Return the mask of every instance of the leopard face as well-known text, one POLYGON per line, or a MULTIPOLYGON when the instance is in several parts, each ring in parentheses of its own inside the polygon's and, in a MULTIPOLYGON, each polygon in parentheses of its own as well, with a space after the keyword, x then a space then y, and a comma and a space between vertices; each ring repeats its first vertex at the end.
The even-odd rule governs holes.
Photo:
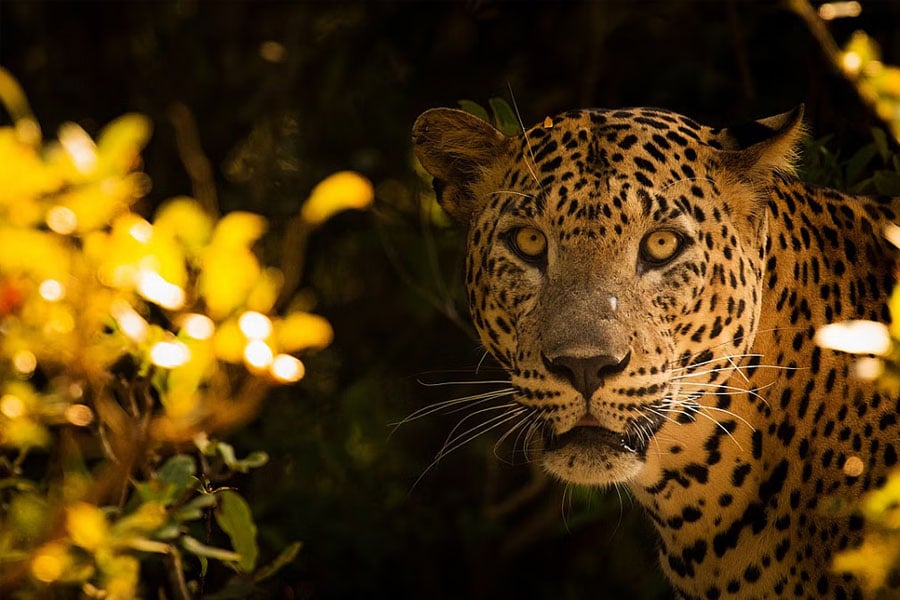
MULTIPOLYGON (((899 215, 900 199, 851 197, 804 184, 790 175, 795 145, 802 132, 801 109, 727 130, 704 126, 676 113, 657 109, 585 110, 566 112, 511 138, 462 111, 436 109, 422 114, 412 132, 417 157, 432 175, 439 202, 450 215, 468 228, 466 279, 469 307, 483 345, 507 371, 515 391, 517 423, 535 436, 545 470, 566 483, 627 486, 653 522, 661 538, 660 563, 677 592, 684 598, 859 598, 866 584, 833 571, 833 555, 862 545, 865 527, 857 514, 822 512, 824 498, 852 505, 863 494, 884 485, 900 454, 900 400, 853 376, 851 359, 812 342, 821 325, 846 319, 888 320, 887 300, 894 286, 894 259, 877 232, 899 215)), ((886 579, 900 586, 900 570, 886 579)))
MULTIPOLYGON (((482 199, 478 208, 465 215, 470 227, 467 277, 470 308, 483 343, 508 371, 519 400, 543 426, 543 465, 553 475, 572 483, 599 484, 626 482, 638 476, 648 462, 658 462, 659 454, 647 451, 658 432, 717 411, 709 391, 724 383, 748 355, 758 320, 763 252, 766 241, 765 215, 754 196, 752 162, 744 178, 732 176, 727 167, 750 159, 724 149, 715 132, 673 113, 647 109, 627 111, 581 111, 566 113, 514 139, 496 139, 497 155, 480 169, 467 190, 453 193, 482 199)), ((785 115, 780 124, 787 136, 798 115, 785 115)))

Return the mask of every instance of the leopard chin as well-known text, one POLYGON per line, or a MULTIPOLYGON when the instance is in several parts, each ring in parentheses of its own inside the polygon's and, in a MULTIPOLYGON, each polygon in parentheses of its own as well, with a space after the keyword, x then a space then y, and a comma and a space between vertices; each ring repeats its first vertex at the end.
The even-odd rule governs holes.
POLYGON ((591 426, 578 426, 561 435, 545 438, 542 451, 542 463, 545 470, 553 476, 566 483, 602 486, 626 482, 636 477, 644 465, 643 453, 629 446, 624 436, 603 427, 591 426))

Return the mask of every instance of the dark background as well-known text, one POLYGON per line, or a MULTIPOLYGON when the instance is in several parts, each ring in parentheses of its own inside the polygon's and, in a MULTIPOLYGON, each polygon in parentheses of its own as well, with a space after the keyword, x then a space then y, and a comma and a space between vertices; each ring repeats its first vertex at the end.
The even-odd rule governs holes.
MULTIPOLYGON (((813 138, 835 134, 828 146, 848 153, 871 138, 868 128, 877 123, 848 83, 827 62, 804 22, 779 2, 400 2, 25 2, 0 2, 0 63, 20 79, 49 138, 63 121, 74 120, 92 133, 123 112, 139 111, 153 118, 156 132, 143 157, 155 187, 141 208, 147 212, 169 196, 191 193, 191 182, 177 151, 171 108, 180 103, 192 113, 203 149, 213 167, 221 210, 248 209, 268 216, 273 228, 260 250, 275 264, 284 224, 318 180, 337 169, 356 169, 377 184, 376 206, 367 213, 343 213, 313 237, 303 284, 316 291, 317 309, 335 325, 336 341, 329 350, 308 358, 309 375, 301 385, 275 393, 258 420, 230 438, 241 454, 264 448, 273 459, 267 466, 234 483, 247 496, 257 517, 264 562, 293 540, 305 542, 299 557, 263 587, 259 597, 296 598, 396 597, 401 598, 666 598, 670 595, 657 570, 654 535, 626 493, 575 490, 546 481, 508 443, 492 452, 502 428, 445 457, 414 486, 461 415, 433 416, 403 425, 389 439, 390 424, 428 404, 493 388, 487 385, 429 387, 421 384, 495 378, 489 366, 474 374, 481 355, 467 320, 461 287, 462 236, 429 217, 427 184, 413 171, 408 132, 416 116, 426 108, 514 95, 526 125, 575 106, 655 105, 684 112, 710 125, 725 125, 787 110, 804 101, 813 138), (259 49, 268 40, 284 47, 282 62, 266 61, 259 49)), ((887 63, 900 63, 900 3, 863 1, 862 17, 828 24, 839 44, 862 28, 880 44, 887 63)), ((222 586, 226 574, 213 572, 207 590, 222 586)))

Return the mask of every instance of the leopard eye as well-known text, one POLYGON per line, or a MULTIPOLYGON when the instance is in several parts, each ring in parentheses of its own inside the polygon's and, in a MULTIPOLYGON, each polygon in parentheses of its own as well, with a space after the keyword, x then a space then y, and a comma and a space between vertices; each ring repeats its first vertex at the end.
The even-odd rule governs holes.
POLYGON ((508 239, 512 250, 525 260, 531 262, 537 262, 543 260, 547 250, 547 240, 544 234, 536 228, 525 226, 513 230, 508 239))
POLYGON ((643 260, 652 265, 657 266, 664 264, 673 259, 683 247, 683 239, 682 235, 675 231, 663 229, 648 233, 643 239, 640 246, 640 253, 643 260))

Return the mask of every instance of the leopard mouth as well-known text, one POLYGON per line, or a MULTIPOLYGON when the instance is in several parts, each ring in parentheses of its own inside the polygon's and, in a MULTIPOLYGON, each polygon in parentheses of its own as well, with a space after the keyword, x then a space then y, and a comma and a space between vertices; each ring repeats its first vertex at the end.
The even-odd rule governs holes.
POLYGON ((588 450, 602 448, 620 453, 643 456, 655 434, 663 424, 664 418, 655 411, 646 411, 651 414, 643 416, 638 420, 632 419, 621 433, 605 427, 594 415, 586 414, 569 430, 559 435, 548 431, 544 436, 544 451, 551 452, 561 450, 567 447, 571 450, 580 449, 588 450))
POLYGON ((620 452, 626 452, 631 451, 623 434, 598 425, 577 426, 562 434, 551 434, 546 437, 544 447, 545 451, 555 451, 571 445, 583 447, 591 447, 604 446, 620 452))

